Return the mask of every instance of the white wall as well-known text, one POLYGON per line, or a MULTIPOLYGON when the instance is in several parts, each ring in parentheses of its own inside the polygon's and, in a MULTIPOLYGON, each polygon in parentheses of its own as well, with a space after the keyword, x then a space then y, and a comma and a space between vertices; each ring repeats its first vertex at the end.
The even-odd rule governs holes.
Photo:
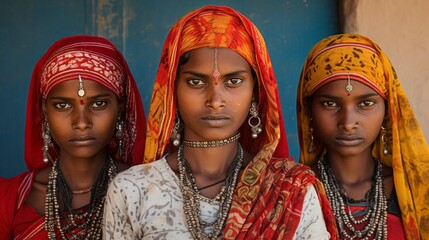
POLYGON ((429 1, 425 0, 342 0, 343 31, 347 33, 359 33, 367 36, 373 39, 385 52, 390 59, 396 71, 425 135, 426 139, 429 140, 429 94, 429 1))

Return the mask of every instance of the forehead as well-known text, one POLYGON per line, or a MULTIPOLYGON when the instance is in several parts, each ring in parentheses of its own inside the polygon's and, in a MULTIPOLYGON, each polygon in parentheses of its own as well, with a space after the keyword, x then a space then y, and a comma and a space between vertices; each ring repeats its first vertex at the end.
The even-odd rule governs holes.
MULTIPOLYGON (((77 79, 71 79, 73 80, 68 80, 60 83, 53 87, 51 91, 48 93, 48 97, 57 96, 64 96, 75 97, 79 98, 80 97, 76 94, 79 88, 79 80, 77 79)), ((100 94, 114 94, 112 91, 105 86, 97 82, 91 80, 87 80, 83 79, 83 83, 82 84, 85 91, 85 97, 88 96, 100 94)))
POLYGON ((221 67, 225 68, 235 66, 245 67, 250 69, 250 65, 241 55, 234 51, 228 48, 216 48, 217 53, 215 54, 215 48, 203 47, 201 48, 195 49, 191 51, 189 57, 189 61, 184 65, 193 66, 209 66, 213 69, 215 62, 215 56, 216 54, 216 61, 219 68, 221 67))
POLYGON ((373 89, 366 85, 358 81, 353 80, 349 81, 353 88, 350 94, 345 90, 348 83, 348 81, 346 80, 335 80, 320 87, 313 95, 314 96, 323 95, 327 95, 341 97, 352 96, 356 96, 370 94, 376 94, 378 95, 373 89))

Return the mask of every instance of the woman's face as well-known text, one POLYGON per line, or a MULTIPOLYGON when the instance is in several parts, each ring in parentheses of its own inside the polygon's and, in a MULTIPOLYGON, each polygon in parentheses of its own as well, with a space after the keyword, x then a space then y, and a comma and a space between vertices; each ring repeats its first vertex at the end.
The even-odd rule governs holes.
POLYGON ((354 155, 362 153, 365 151, 371 151, 373 142, 375 141, 380 131, 385 113, 385 103, 383 98, 368 86, 356 81, 350 81, 353 88, 349 95, 346 90, 347 80, 338 80, 327 84, 316 91, 312 96, 311 113, 315 135, 327 148, 328 153, 336 153, 342 156, 354 155))
POLYGON ((59 84, 51 90, 44 101, 43 108, 44 112, 49 123, 51 132, 53 139, 59 147, 61 157, 84 158, 90 158, 100 154, 105 154, 105 150, 114 133, 119 109, 119 105, 116 95, 106 87, 93 81, 87 80, 83 80, 83 86, 85 93, 84 97, 79 97, 77 93, 79 88, 79 84, 78 80, 70 80, 59 84))
POLYGON ((253 93, 254 81, 252 74, 251 67, 247 61, 237 53, 227 48, 217 48, 217 64, 220 74, 216 79, 213 75, 215 64, 215 48, 204 47, 190 51, 189 60, 179 68, 176 80, 176 88, 179 113, 184 123, 184 138, 188 140, 197 141, 221 140, 236 134, 248 115, 253 93))

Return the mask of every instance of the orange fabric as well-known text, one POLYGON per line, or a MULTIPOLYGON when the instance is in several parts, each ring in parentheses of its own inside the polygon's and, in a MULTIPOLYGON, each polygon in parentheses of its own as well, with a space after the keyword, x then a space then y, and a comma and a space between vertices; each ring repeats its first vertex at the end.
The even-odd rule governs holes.
POLYGON ((384 164, 393 168, 395 187, 402 215, 402 219, 407 239, 429 239, 429 229, 428 225, 429 219, 429 186, 425 183, 429 176, 429 149, 420 127, 392 65, 387 57, 377 44, 367 37, 354 34, 341 34, 325 38, 315 45, 309 54, 302 71, 297 94, 297 107, 299 140, 301 148, 300 161, 306 165, 311 165, 324 155, 325 147, 319 145, 316 139, 316 150, 309 154, 308 149, 310 141, 310 131, 309 100, 313 92, 328 82, 348 78, 365 84, 381 95, 385 99, 387 108, 386 115, 386 127, 391 134, 390 145, 391 153, 387 155, 383 154, 383 143, 380 135, 374 144, 372 155, 384 164))
MULTIPOLYGON (((148 118, 148 131, 146 143, 145 162, 151 162, 172 151, 169 141, 175 118, 176 109, 175 80, 178 63, 181 54, 200 47, 223 47, 231 49, 245 58, 256 72, 259 88, 258 107, 263 127, 263 131, 256 140, 251 138, 250 129, 246 120, 240 130, 241 134, 240 142, 245 150, 255 154, 254 159, 247 166, 237 186, 223 236, 224 239, 245 238, 263 238, 272 239, 279 238, 288 239, 294 234, 300 219, 303 199, 310 184, 316 185, 316 189, 320 190, 317 180, 307 167, 297 164, 289 156, 286 136, 277 87, 276 79, 263 37, 253 23, 242 14, 228 7, 216 6, 207 6, 191 12, 179 19, 168 34, 162 53, 160 64, 153 91, 148 118)), ((323 209, 326 213, 325 218, 332 236, 336 236, 336 229, 333 225, 333 217, 323 191, 319 191, 323 209)))

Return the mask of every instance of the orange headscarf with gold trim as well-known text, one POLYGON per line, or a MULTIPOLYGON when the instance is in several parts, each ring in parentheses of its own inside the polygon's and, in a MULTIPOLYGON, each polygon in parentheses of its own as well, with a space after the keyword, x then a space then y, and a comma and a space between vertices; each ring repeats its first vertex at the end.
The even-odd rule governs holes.
POLYGON ((425 182, 429 177, 429 151, 427 143, 405 93, 389 60, 385 54, 375 42, 368 38, 357 34, 340 34, 323 39, 313 47, 304 64, 297 92, 297 107, 299 140, 301 148, 300 155, 300 161, 306 165, 311 165, 324 155, 325 146, 315 145, 316 149, 310 154, 308 150, 310 143, 310 117, 309 100, 312 94, 322 86, 332 81, 349 78, 362 83, 370 87, 385 99, 387 108, 386 115, 386 127, 391 134, 387 148, 391 150, 387 156, 383 152, 383 142, 380 135, 373 146, 373 156, 378 159, 384 164, 392 167, 394 172, 394 181, 401 211, 404 228, 408 239, 429 239, 429 186, 425 182))
MULTIPOLYGON (((256 155, 252 161, 248 164, 237 186, 227 221, 223 237, 228 239, 260 237, 264 236, 270 238, 292 238, 300 219, 303 199, 310 183, 319 189, 318 181, 308 168, 297 164, 290 158, 275 76, 263 37, 253 23, 242 14, 228 7, 214 6, 207 6, 191 12, 179 19, 168 34, 161 56, 161 60, 153 91, 148 118, 148 131, 146 143, 145 162, 150 162, 160 158, 171 150, 169 142, 175 119, 176 109, 175 80, 179 59, 182 54, 201 47, 219 47, 228 48, 236 52, 246 59, 255 71, 257 76, 259 90, 258 101, 258 109, 263 127, 263 131, 256 140, 251 138, 250 127, 244 123, 240 130, 241 135, 240 142, 244 149, 256 155)), ((329 224, 334 222, 325 196, 320 193, 323 208, 326 212, 329 224)))

